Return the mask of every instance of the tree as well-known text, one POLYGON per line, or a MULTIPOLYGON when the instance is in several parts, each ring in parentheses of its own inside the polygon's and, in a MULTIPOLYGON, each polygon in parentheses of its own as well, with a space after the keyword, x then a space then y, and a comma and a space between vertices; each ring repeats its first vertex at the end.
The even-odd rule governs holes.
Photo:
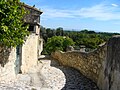
POLYGON ((53 29, 48 28, 46 29, 46 33, 49 39, 50 38, 53 36, 55 36, 55 33, 53 29))
POLYGON ((63 29, 64 28, 60 27, 56 29, 56 35, 59 36, 63 36, 63 29))
POLYGON ((63 43, 63 52, 64 50, 65 52, 67 47, 75 44, 75 42, 73 42, 73 40, 71 38, 67 37, 65 37, 63 43))
POLYGON ((58 36, 54 36, 51 38, 49 38, 45 46, 45 50, 49 55, 52 51, 53 52, 57 50, 65 51, 66 47, 69 46, 74 45, 74 43, 72 39, 67 37, 58 36))
POLYGON ((24 42, 25 37, 29 34, 27 30, 28 26, 24 26, 23 17, 27 12, 26 13, 24 7, 23 9, 23 4, 19 2, 21 1, 19 0, 0 0, 0 45, 11 47, 12 46, 16 47, 15 46, 23 44, 24 42))

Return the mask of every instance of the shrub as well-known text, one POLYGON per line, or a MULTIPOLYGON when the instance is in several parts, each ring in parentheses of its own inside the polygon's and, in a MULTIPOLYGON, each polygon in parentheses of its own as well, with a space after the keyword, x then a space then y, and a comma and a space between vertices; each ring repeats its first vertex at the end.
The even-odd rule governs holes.
POLYGON ((74 43, 72 39, 68 37, 56 36, 51 37, 53 38, 49 38, 45 46, 45 50, 49 55, 52 51, 53 52, 57 50, 65 51, 68 46, 74 45, 74 43))

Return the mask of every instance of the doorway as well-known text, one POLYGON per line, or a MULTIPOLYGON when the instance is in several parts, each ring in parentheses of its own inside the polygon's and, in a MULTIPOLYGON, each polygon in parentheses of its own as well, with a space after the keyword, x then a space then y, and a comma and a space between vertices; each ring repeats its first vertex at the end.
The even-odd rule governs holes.
POLYGON ((22 45, 21 47, 20 45, 16 47, 16 55, 15 68, 15 73, 18 74, 22 73, 21 69, 22 61, 22 45))

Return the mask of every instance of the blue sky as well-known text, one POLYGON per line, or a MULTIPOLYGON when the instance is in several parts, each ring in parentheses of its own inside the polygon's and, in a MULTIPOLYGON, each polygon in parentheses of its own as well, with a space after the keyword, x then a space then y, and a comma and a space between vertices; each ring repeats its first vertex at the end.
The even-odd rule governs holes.
POLYGON ((120 34, 120 0, 21 0, 21 2, 23 2, 27 4, 32 6, 35 5, 35 7, 42 10, 43 12, 43 14, 41 16, 41 25, 47 28, 53 28, 62 27, 65 29, 77 30, 81 30, 85 29, 98 31, 107 32, 119 32, 120 34))

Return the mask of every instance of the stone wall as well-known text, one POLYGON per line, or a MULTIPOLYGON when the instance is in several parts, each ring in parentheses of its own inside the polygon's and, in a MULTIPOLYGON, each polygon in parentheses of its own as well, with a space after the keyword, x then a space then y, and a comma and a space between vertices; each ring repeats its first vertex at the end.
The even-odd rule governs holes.
POLYGON ((24 22, 29 23, 40 23, 40 14, 42 14, 42 12, 36 8, 25 4, 23 5, 26 11, 28 11, 28 14, 24 16, 24 22))
POLYGON ((21 62, 20 60, 21 63, 19 63, 16 61, 18 60, 16 52, 17 52, 16 49, 17 48, 1 48, 0 46, 0 83, 3 82, 7 82, 15 79, 16 75, 19 74, 18 68, 20 67, 18 66, 20 66, 22 73, 27 73, 32 69, 37 66, 38 56, 38 51, 37 53, 39 46, 38 48, 39 40, 39 35, 37 35, 34 33, 33 33, 29 35, 26 40, 22 47, 22 49, 20 53, 21 59, 20 58, 21 62), (17 64, 21 64, 19 65, 17 64))
POLYGON ((40 38, 38 44, 39 42, 38 49, 38 58, 40 56, 43 50, 43 39, 40 38))
POLYGON ((100 89, 101 90, 120 90, 120 36, 115 36, 110 39, 109 40, 107 43, 96 50, 92 52, 88 53, 76 52, 77 51, 67 52, 63 52, 57 51, 53 53, 52 52, 52 57, 59 61, 61 64, 67 66, 72 67, 78 69, 81 73, 97 83, 97 84, 100 89))
POLYGON ((24 73, 28 72, 28 71, 30 68, 35 66, 36 64, 37 66, 38 55, 38 51, 37 53, 38 49, 39 39, 39 35, 37 35, 33 33, 30 35, 29 36, 26 41, 24 45, 23 43, 22 50, 22 66, 21 67, 22 73, 24 73))
POLYGON ((9 49, 11 48, 6 49, 4 48, 0 48, 0 52, 1 50, 0 55, 0 61, 1 59, 0 68, 0 83, 5 82, 7 82, 15 78, 15 67, 16 53, 16 49, 15 48, 9 49))
POLYGON ((99 78, 97 83, 101 90, 120 90, 120 36, 114 36, 113 38, 109 39, 108 43, 107 44, 107 49, 105 61, 103 63, 103 69, 102 67, 101 71, 99 75, 99 78))
POLYGON ((78 69, 81 73, 94 81, 97 82, 98 78, 99 78, 99 74, 102 67, 102 62, 104 61, 106 49, 106 45, 104 45, 98 48, 98 49, 94 51, 89 53, 79 52, 78 51, 64 52, 57 51, 54 53, 52 53, 52 57, 56 59, 63 65, 71 67, 78 69))

